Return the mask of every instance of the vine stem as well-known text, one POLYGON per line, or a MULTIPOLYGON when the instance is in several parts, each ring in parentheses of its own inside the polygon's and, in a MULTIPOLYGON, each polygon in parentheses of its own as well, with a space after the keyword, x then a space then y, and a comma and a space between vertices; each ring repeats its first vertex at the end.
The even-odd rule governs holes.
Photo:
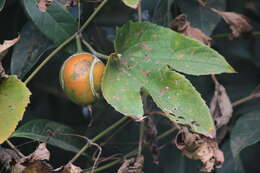
MULTIPOLYGON (((121 162, 122 160, 123 159, 118 159, 116 160, 115 160, 107 164, 96 169, 95 170, 94 172, 99 172, 111 167, 121 162)), ((159 136, 158 135, 157 140, 160 140, 165 137, 169 135, 174 132, 177 128, 172 128, 168 130, 163 133, 159 136)), ((135 149, 130 152, 126 154, 124 158, 127 158, 133 156, 138 153, 138 149, 137 148, 135 149)), ((83 173, 90 173, 90 171, 86 171, 83 173)))
POLYGON ((18 150, 15 145, 14 146, 10 140, 6 140, 6 143, 18 154, 21 158, 25 158, 25 155, 18 150))
MULTIPOLYGON (((129 118, 126 116, 125 116, 119 120, 103 131, 93 138, 94 139, 89 140, 93 143, 104 136, 105 135, 111 131, 124 122, 129 118)), ((83 146, 79 152, 69 161, 69 163, 73 163, 85 150, 89 147, 89 143, 87 143, 87 144, 83 146)))
POLYGON ((42 63, 36 68, 24 82, 27 85, 31 80, 42 68, 48 61, 66 45, 71 41, 80 33, 84 30, 97 14, 101 9, 108 1, 109 0, 103 0, 100 4, 89 17, 86 21, 81 27, 80 29, 61 44, 50 54, 46 57, 42 63))

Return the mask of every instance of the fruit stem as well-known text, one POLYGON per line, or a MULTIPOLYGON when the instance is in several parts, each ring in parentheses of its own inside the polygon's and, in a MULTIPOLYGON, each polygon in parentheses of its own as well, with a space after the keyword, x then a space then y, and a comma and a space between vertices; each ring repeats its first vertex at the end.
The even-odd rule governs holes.
POLYGON ((83 37, 82 40, 83 44, 87 47, 92 54, 100 58, 108 60, 107 59, 110 57, 108 56, 103 54, 96 51, 83 37))
POLYGON ((85 29, 92 20, 101 9, 108 1, 109 0, 103 0, 100 4, 89 17, 86 21, 81 27, 78 32, 75 33, 70 37, 66 40, 60 45, 50 54, 46 57, 44 61, 34 70, 24 82, 26 84, 28 84, 31 80, 42 68, 48 61, 66 45, 71 41, 80 33, 85 29))
MULTIPOLYGON (((128 118, 129 117, 125 116, 119 120, 106 129, 104 130, 92 139, 90 141, 94 143, 95 142, 99 139, 101 138, 109 132, 111 131, 122 123, 126 121, 128 118)), ((84 151, 85 153, 85 150, 89 147, 89 143, 87 143, 87 144, 83 146, 79 152, 69 161, 69 163, 73 163, 84 151)))
POLYGON ((83 52, 82 45, 81 44, 81 40, 79 32, 76 37, 76 43, 77 51, 78 53, 83 52))

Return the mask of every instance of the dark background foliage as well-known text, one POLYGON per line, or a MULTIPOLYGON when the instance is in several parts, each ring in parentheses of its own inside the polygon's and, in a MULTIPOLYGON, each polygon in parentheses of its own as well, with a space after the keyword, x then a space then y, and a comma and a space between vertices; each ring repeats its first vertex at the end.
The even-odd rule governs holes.
MULTIPOLYGON (((209 7, 240 13, 248 17, 253 27, 253 34, 230 40, 228 36, 230 32, 229 27, 220 17, 212 13, 207 9, 202 7, 194 0, 143 0, 142 9, 143 19, 162 25, 167 26, 172 19, 181 13, 186 13, 191 24, 213 38, 212 47, 225 57, 230 64, 236 69, 237 73, 233 74, 224 74, 217 76, 220 83, 224 85, 231 100, 235 101, 247 96, 259 85, 260 79, 260 2, 256 0, 208 0, 209 7)), ((93 106, 93 123, 89 128, 88 124, 91 120, 90 114, 86 108, 82 108, 70 102, 62 92, 58 80, 58 75, 61 64, 71 55, 65 50, 57 54, 37 75, 28 86, 33 94, 31 98, 31 103, 26 112, 23 120, 18 126, 35 119, 48 119, 72 127, 76 133, 92 137, 97 134, 117 120, 123 117, 103 100, 101 100, 93 106)), ((23 37, 20 41, 23 45, 17 44, 8 54, 3 63, 7 73, 15 73, 23 80, 46 56, 56 46, 35 27, 27 16, 21 3, 17 0, 9 0, 0 14, 0 20, 2 24, 0 30, 0 41, 14 39, 20 33, 23 37), (39 59, 38 63, 35 59, 39 59)), ((260 134, 259 118, 260 114, 260 101, 256 99, 235 107, 232 119, 229 125, 230 129, 228 134, 222 142, 221 147, 225 154, 225 164, 214 172, 221 173, 227 172, 232 173, 243 172, 241 166, 247 173, 255 173, 260 172, 258 161, 260 150, 259 144, 260 134), (240 144, 244 143, 246 148, 240 152, 241 163, 234 159, 230 147, 238 145, 232 140, 240 137, 240 144), (252 140, 247 137, 251 135, 252 140), (250 128, 251 123, 254 128, 250 128)), ((120 26, 130 20, 137 20, 136 11, 126 7, 119 0, 111 0, 94 20, 84 33, 84 37, 100 52, 107 54, 113 52, 113 42, 116 26, 120 26)), ((185 158, 172 143, 174 133, 158 143, 162 146, 159 165, 154 164, 149 150, 145 149, 145 166, 144 172, 155 173, 187 173, 199 171, 201 163, 185 158)), ((114 137, 103 148, 103 157, 107 157, 117 153, 126 153, 137 147, 139 125, 131 121, 128 125, 114 137)), ((209 105, 214 91, 214 85, 209 76, 198 77, 190 76, 188 77, 209 105)), ((48 147, 52 153, 51 162, 54 167, 62 166, 75 154, 50 145, 48 147)), ((20 138, 11 139, 23 153, 28 154, 32 152, 38 144, 38 142, 20 138)), ((170 125, 168 121, 162 118, 153 117, 159 129, 159 134, 168 129, 170 125)), ((83 4, 82 21, 95 9, 96 3, 91 2, 83 4)), ((92 163, 88 156, 83 156, 75 163, 83 168, 90 167, 92 163)), ((120 165, 117 165, 102 172, 115 172, 120 165)), ((44 139, 48 142, 48 136, 44 139)), ((76 10, 72 8, 71 13, 76 10)), ((94 152, 90 150, 87 154, 94 152)), ((82 142, 79 147, 83 145, 84 141, 82 142)))

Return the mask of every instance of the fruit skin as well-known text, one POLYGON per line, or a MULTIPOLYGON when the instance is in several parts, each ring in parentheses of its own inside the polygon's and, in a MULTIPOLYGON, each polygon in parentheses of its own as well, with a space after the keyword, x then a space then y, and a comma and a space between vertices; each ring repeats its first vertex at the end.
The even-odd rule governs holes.
POLYGON ((105 69, 105 65, 95 56, 88 53, 77 53, 68 58, 63 64, 60 73, 60 82, 61 86, 68 97, 74 102, 79 105, 84 106, 89 105, 95 102, 99 96, 101 92, 101 84, 103 73, 105 69))

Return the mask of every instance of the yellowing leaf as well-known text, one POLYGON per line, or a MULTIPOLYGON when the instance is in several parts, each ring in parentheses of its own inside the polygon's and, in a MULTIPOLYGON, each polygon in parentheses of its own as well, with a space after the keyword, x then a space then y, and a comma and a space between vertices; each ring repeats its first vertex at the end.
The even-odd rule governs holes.
POLYGON ((139 1, 140 0, 122 0, 125 5, 132 8, 136 9, 138 7, 139 1))
POLYGON ((15 129, 19 121, 22 119, 25 109, 29 102, 30 91, 29 90, 16 76, 9 76, 9 77, 0 81, 0 144, 4 142, 11 135, 15 129))

